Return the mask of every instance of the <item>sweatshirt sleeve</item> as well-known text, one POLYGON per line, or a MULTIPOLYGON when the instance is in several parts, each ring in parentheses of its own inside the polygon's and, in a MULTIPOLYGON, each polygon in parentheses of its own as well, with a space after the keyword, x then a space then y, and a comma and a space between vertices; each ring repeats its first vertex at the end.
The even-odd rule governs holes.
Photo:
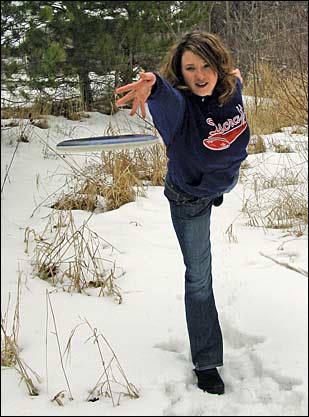
POLYGON ((237 76, 236 79, 236 85, 239 89, 241 92, 243 88, 243 85, 241 81, 237 76))
POLYGON ((166 146, 170 145, 175 134, 180 126, 184 116, 185 106, 185 100, 182 94, 178 90, 174 88, 163 78, 160 75, 156 74, 156 84, 155 84, 151 94, 148 99, 147 104, 155 126, 158 130, 166 146))

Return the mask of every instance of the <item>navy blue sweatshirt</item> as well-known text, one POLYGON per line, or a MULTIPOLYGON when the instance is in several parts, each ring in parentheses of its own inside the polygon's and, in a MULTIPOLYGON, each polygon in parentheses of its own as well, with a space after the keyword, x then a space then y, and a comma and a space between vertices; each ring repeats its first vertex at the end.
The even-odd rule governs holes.
POLYGON ((149 97, 147 103, 155 126, 159 132, 166 146, 168 161, 168 173, 170 180, 186 193, 195 196, 213 196, 223 193, 229 189, 237 177, 241 163, 247 156, 246 148, 249 141, 250 132, 244 111, 241 90, 241 83, 238 77, 234 96, 225 104, 219 107, 218 100, 218 94, 215 89, 212 95, 203 97, 196 95, 190 91, 181 91, 174 88, 163 78, 156 73, 156 81, 152 93, 149 97))

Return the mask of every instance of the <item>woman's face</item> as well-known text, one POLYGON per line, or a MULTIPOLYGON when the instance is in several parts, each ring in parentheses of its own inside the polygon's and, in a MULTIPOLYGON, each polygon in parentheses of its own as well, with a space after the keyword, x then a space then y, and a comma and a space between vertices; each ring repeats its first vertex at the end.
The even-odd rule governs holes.
POLYGON ((183 77, 186 84, 191 90, 195 94, 199 96, 209 96, 212 94, 218 80, 218 76, 216 72, 210 67, 208 63, 199 56, 190 51, 185 51, 182 56, 181 63, 181 68, 183 77))

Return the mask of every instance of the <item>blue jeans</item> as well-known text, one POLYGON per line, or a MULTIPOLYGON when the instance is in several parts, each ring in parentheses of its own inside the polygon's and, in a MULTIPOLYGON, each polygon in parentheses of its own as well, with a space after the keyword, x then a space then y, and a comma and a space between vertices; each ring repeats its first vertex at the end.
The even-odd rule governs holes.
POLYGON ((173 184, 166 177, 164 193, 170 204, 172 222, 178 239, 183 256, 185 267, 185 305, 186 317, 192 360, 196 370, 202 370, 209 369, 223 365, 223 341, 214 296, 212 285, 211 247, 210 236, 210 219, 213 199, 218 196, 210 197, 194 197, 182 192, 177 186, 173 184))

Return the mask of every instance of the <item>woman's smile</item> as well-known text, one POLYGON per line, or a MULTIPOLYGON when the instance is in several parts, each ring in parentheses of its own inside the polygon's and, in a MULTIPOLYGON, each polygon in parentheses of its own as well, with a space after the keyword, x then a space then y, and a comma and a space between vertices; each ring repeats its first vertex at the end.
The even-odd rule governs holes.
POLYGON ((217 74, 200 56, 195 54, 190 51, 185 51, 182 56, 181 64, 182 72, 183 77, 186 84, 191 90, 195 94, 201 96, 208 96, 212 94, 217 82, 218 78, 217 74))

